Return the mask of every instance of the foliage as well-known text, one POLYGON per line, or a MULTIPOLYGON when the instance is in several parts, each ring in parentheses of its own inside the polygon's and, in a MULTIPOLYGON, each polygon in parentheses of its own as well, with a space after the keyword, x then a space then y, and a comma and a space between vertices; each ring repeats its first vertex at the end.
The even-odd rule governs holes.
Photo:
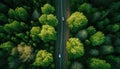
POLYGON ((40 27, 38 26, 33 26, 31 30, 30 31, 30 35, 34 41, 38 41, 39 39, 39 34, 41 31, 40 27))
POLYGON ((88 35, 92 35, 95 34, 96 30, 94 26, 89 26, 87 29, 87 31, 88 35))
POLYGON ((67 20, 68 24, 68 26, 71 32, 75 32, 83 28, 87 25, 88 20, 87 19, 83 14, 84 13, 78 12, 73 13, 67 20))
POLYGON ((82 64, 78 62, 74 62, 71 67, 71 69, 83 69, 83 65, 82 64))
POLYGON ((91 58, 89 61, 89 63, 90 69, 110 69, 111 67, 111 65, 104 60, 95 58, 91 58))
POLYGON ((10 9, 9 8, 8 14, 10 18, 13 18, 19 20, 24 21, 28 19, 28 12, 26 11, 27 10, 22 7, 18 7, 16 8, 14 9, 16 10, 10 9))
POLYGON ((84 50, 83 43, 81 43, 81 41, 77 38, 69 38, 69 39, 66 44, 66 46, 68 53, 70 59, 73 59, 78 58, 84 55, 84 50))
POLYGON ((45 67, 49 65, 53 62, 53 58, 52 54, 48 52, 45 50, 39 50, 36 56, 35 61, 33 64, 35 66, 41 66, 45 67))
POLYGON ((111 68, 111 69, 115 69, 113 68, 118 69, 120 68, 119 64, 120 66, 120 56, 116 56, 110 55, 111 56, 107 56, 106 59, 107 60, 109 60, 111 65, 112 65, 111 68))
POLYGON ((42 13, 47 14, 53 13, 55 10, 55 8, 49 4, 48 3, 46 4, 42 7, 41 6, 42 13))
POLYGON ((103 45, 101 48, 101 53, 104 54, 109 54, 114 52, 113 46, 109 45, 103 45))
POLYGON ((23 61, 21 62, 26 62, 30 61, 33 57, 32 52, 33 51, 31 47, 26 45, 18 45, 18 46, 13 48, 11 52, 11 55, 14 57, 18 56, 18 59, 21 60, 23 61))
MULTIPOLYGON (((20 0, 4 0, 0 1, 0 39, 0 61, 4 63, 0 63, 0 68, 5 69, 35 69, 39 67, 41 69, 46 69, 44 68, 51 69, 55 68, 55 65, 53 61, 54 51, 55 41, 57 37, 57 33, 56 28, 58 24, 58 21, 55 15, 55 7, 48 3, 47 4, 48 0, 26 0, 28 1, 20 0), (38 60, 40 58, 35 58, 37 55, 38 50, 47 50, 50 52, 44 51, 44 53, 48 55, 48 57, 44 56, 43 56, 42 60, 44 57, 46 57, 44 62, 39 62, 43 65, 37 66, 32 66, 32 62, 33 64, 35 59, 38 60), (41 18, 44 15, 48 17, 42 19, 41 18), (50 59, 49 57, 50 55, 51 57, 50 59), (53 47, 48 47, 51 46, 53 47), (47 43, 47 47, 46 45, 47 43), (43 20, 44 19, 46 20, 43 20), (39 21, 40 20, 42 21, 39 21)), ((42 53, 38 54, 41 55, 41 54, 42 53)), ((34 63, 38 62, 37 60, 36 62, 34 63)))
POLYGON ((52 14, 46 15, 48 14, 44 14, 39 18, 39 22, 43 25, 47 25, 45 24, 50 25, 56 27, 58 25, 58 21, 56 17, 57 16, 55 16, 52 14))
POLYGON ((100 21, 97 23, 97 27, 100 29, 104 29, 110 22, 111 21, 107 18, 103 19, 105 20, 100 21))
POLYGON ((26 46, 22 47, 21 45, 18 45, 17 49, 19 53, 20 56, 19 59, 22 59, 23 62, 30 60, 32 56, 32 48, 30 46, 26 46))
POLYGON ((15 45, 11 42, 10 41, 0 44, 0 48, 1 48, 7 51, 11 51, 11 50, 14 46, 15 45))
POLYGON ((105 40, 105 37, 103 33, 99 31, 97 32, 90 37, 90 40, 93 46, 101 45, 105 40))
POLYGON ((94 56, 98 56, 99 54, 99 50, 95 49, 91 49, 89 53, 90 53, 90 55, 94 56))
POLYGON ((88 34, 86 30, 81 30, 77 33, 76 37, 80 39, 81 40, 85 40, 87 38, 88 34))
MULTIPOLYGON (((0 61, 1 61, 0 65, 0 69, 55 69, 55 65, 56 59, 54 58, 56 55, 55 47, 56 43, 57 35, 59 36, 60 31, 56 31, 59 30, 59 29, 57 16, 61 15, 61 14, 55 3, 55 0, 54 1, 48 0, 1 0, 0 3, 0 61), (56 14, 57 11, 54 10, 57 8, 59 14, 56 14)), ((65 16, 68 15, 65 19, 67 24, 65 28, 66 32, 63 33, 66 33, 65 37, 66 43, 66 47, 68 55, 68 57, 63 57, 66 59, 68 58, 69 63, 68 68, 69 69, 120 69, 120 16, 120 1, 118 0, 71 0, 69 1, 67 0, 66 5, 61 5, 65 7, 62 7, 68 9, 62 11, 66 11, 65 16), (69 12, 71 16, 69 18, 69 12)), ((67 54, 63 52, 63 54, 67 54)))
POLYGON ((83 4, 79 6, 78 10, 81 12, 84 12, 86 14, 90 13, 92 8, 91 4, 85 3, 83 3, 83 4))
POLYGON ((112 32, 118 32, 120 28, 120 26, 117 24, 113 24, 115 25, 109 25, 105 28, 109 31, 112 32))
POLYGON ((38 35, 42 38, 40 39, 44 41, 44 42, 48 42, 52 40, 56 40, 57 34, 54 28, 55 27, 53 27, 49 25, 43 25, 42 28, 41 33, 38 35))
POLYGON ((70 0, 70 5, 71 9, 70 7, 71 11, 76 11, 76 8, 80 6, 79 5, 87 1, 85 0, 80 0, 82 1, 76 0, 70 0), (75 6, 75 7, 74 8, 74 6, 75 6))
POLYGON ((21 32, 25 30, 26 28, 27 30, 27 25, 25 23, 16 21, 11 22, 13 23, 5 24, 4 29, 7 33, 8 33, 21 32))

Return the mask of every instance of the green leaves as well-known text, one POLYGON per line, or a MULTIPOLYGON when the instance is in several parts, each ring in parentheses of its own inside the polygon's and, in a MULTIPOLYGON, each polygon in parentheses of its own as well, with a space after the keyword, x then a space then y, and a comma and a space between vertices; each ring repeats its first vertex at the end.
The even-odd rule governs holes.
POLYGON ((30 36, 31 36, 33 41, 39 41, 40 40, 39 35, 39 34, 41 31, 40 27, 38 26, 33 26, 31 30, 30 31, 30 36))
POLYGON ((48 52, 45 50, 39 50, 36 56, 35 62, 32 64, 35 66, 40 66, 45 67, 49 66, 49 63, 50 65, 53 61, 53 57, 52 54, 48 52))
POLYGON ((84 28, 87 24, 88 21, 87 18, 83 15, 84 14, 80 12, 76 12, 74 13, 67 19, 68 25, 69 28, 71 32, 77 32, 79 30, 84 28))
POLYGON ((46 15, 48 14, 44 14, 39 18, 39 22, 43 25, 47 25, 45 24, 50 25, 56 27, 58 25, 58 21, 56 17, 57 16, 55 16, 52 14, 46 15))
POLYGON ((84 49, 83 45, 79 39, 77 38, 69 38, 69 40, 67 42, 66 46, 68 53, 70 59, 73 59, 78 58, 84 55, 84 49))
POLYGON ((105 40, 105 37, 103 33, 99 31, 97 32, 90 37, 90 40, 93 46, 101 45, 105 40))
POLYGON ((28 15, 27 11, 23 8, 21 7, 19 7, 15 9, 16 17, 16 19, 20 19, 24 21, 27 20, 28 16, 28 15))
POLYGON ((38 35, 42 38, 40 39, 44 41, 44 42, 48 42, 52 40, 56 40, 57 34, 57 33, 54 28, 55 27, 53 27, 49 25, 43 25, 42 28, 41 33, 38 35))
POLYGON ((91 58, 89 61, 89 63, 90 69, 110 69, 111 67, 111 65, 104 60, 99 59, 95 58, 91 58))
POLYGON ((21 32, 22 31, 26 29, 27 29, 27 27, 25 23, 16 21, 11 22, 13 23, 5 24, 4 29, 4 30, 8 33, 21 32))
POLYGON ((8 14, 10 18, 13 18, 18 20, 25 21, 28 19, 28 12, 22 7, 17 7, 15 10, 11 9, 9 9, 8 14))
POLYGON ((48 3, 46 4, 42 7, 41 6, 42 13, 47 14, 53 13, 55 10, 55 8, 49 4, 48 3))
POLYGON ((83 4, 79 6, 78 10, 81 12, 85 13, 86 14, 90 13, 92 8, 91 4, 87 3, 83 3, 83 4))
POLYGON ((4 43, 3 42, 0 46, 0 48, 1 48, 7 51, 11 51, 11 50, 14 46, 15 45, 11 42, 9 41, 4 43))

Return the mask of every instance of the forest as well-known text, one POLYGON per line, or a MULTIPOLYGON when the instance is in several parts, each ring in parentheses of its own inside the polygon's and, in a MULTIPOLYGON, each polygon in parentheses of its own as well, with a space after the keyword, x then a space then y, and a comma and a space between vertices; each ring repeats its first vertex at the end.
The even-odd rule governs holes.
MULTIPOLYGON (((0 0, 0 69, 56 69, 56 57, 55 59, 56 53, 56 45, 58 33, 58 26, 60 23, 57 17, 58 15, 56 14, 57 10, 56 1, 58 0, 0 0)), ((69 10, 66 12, 70 12, 68 18, 66 15, 66 22, 68 27, 68 32, 66 32, 68 35, 68 39, 66 35, 67 40, 65 45, 66 49, 67 57, 64 58, 68 59, 66 61, 66 65, 65 65, 67 69, 120 69, 120 9, 120 0, 66 0, 69 2, 67 2, 69 10)))

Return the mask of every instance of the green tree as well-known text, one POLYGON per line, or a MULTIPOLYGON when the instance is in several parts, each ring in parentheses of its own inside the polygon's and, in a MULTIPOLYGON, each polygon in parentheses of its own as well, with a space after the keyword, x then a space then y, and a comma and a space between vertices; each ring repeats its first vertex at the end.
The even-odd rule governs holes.
POLYGON ((30 31, 30 35, 32 38, 32 40, 37 41, 39 40, 39 36, 38 36, 41 31, 40 27, 38 26, 33 26, 31 30, 30 31))
POLYGON ((90 40, 93 46, 102 45, 100 44, 104 43, 105 39, 105 35, 100 31, 97 32, 90 37, 90 40))
POLYGON ((25 23, 16 21, 11 22, 13 23, 5 24, 4 29, 7 33, 20 32, 25 31, 23 30, 27 29, 27 25, 25 23))
POLYGON ((73 59, 78 58, 84 55, 84 48, 82 42, 77 38, 69 38, 69 40, 67 42, 66 46, 70 60, 72 57, 73 59))
POLYGON ((96 31, 95 27, 94 26, 90 26, 86 29, 88 34, 89 35, 93 35, 96 31))
POLYGON ((42 7, 41 6, 42 13, 47 14, 53 13, 55 10, 55 8, 49 4, 48 3, 46 4, 42 7))
POLYGON ((44 41, 44 42, 48 42, 52 40, 56 40, 57 34, 54 28, 55 27, 53 27, 49 25, 43 25, 42 28, 41 33, 38 35, 42 38, 40 39, 44 41))
POLYGON ((97 26, 99 29, 103 29, 107 27, 105 26, 108 26, 110 22, 111 21, 107 18, 103 19, 103 20, 98 22, 97 25, 97 26))
POLYGON ((107 59, 111 65, 111 69, 120 69, 120 65, 119 67, 120 63, 120 56, 119 56, 110 55, 106 57, 106 61, 107 59))
POLYGON ((82 1, 76 0, 70 0, 70 3, 71 11, 76 11, 77 7, 79 7, 79 5, 87 1, 85 0, 80 0, 82 1))
POLYGON ((46 67, 50 65, 53 61, 53 57, 51 53, 50 53, 45 50, 40 50, 39 52, 38 50, 38 54, 37 52, 35 60, 33 64, 35 66, 39 66, 46 67))
POLYGON ((77 33, 76 37, 80 39, 81 40, 85 40, 87 38, 88 34, 86 30, 81 30, 77 33))
POLYGON ((111 65, 104 60, 99 59, 95 58, 91 58, 89 61, 89 65, 90 69, 110 69, 111 67, 111 65))
POLYGON ((106 28, 108 31, 113 32, 118 32, 120 29, 120 25, 116 23, 117 24, 112 25, 108 25, 106 28))
POLYGON ((28 12, 26 11, 27 10, 22 7, 18 7, 16 8, 14 9, 16 10, 10 9, 9 8, 8 14, 10 17, 15 19, 24 21, 28 19, 28 12))
POLYGON ((105 54, 110 54, 114 52, 114 50, 113 46, 109 45, 105 45, 101 46, 101 49, 100 50, 102 54, 107 55, 105 54))
POLYGON ((28 13, 25 9, 21 7, 17 7, 15 10, 16 15, 16 19, 18 19, 19 21, 19 19, 23 21, 27 20, 28 18, 28 13))
POLYGON ((58 21, 56 17, 57 16, 55 16, 52 14, 46 15, 48 14, 44 14, 39 18, 39 22, 44 25, 46 24, 49 25, 56 27, 58 25, 58 21))
POLYGON ((87 3, 84 3, 78 7, 78 9, 79 11, 84 13, 85 14, 89 14, 91 12, 92 8, 91 4, 87 3))
POLYGON ((83 15, 84 14, 80 12, 76 12, 74 13, 67 19, 68 25, 69 28, 71 32, 76 32, 81 29, 85 27, 86 26, 88 22, 87 18, 83 15))
POLYGON ((0 43, 0 48, 1 48, 7 51, 11 51, 14 46, 14 44, 12 42, 8 41, 6 42, 5 42, 1 44, 0 43))
POLYGON ((83 65, 82 64, 78 62, 74 62, 71 66, 71 69, 83 69, 83 65))
POLYGON ((15 16, 15 11, 14 10, 10 8, 8 12, 8 14, 10 18, 14 18, 15 16))

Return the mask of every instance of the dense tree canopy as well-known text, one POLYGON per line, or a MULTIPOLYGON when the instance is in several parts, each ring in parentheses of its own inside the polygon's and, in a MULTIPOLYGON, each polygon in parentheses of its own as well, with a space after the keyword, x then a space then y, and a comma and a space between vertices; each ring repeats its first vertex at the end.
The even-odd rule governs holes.
POLYGON ((46 4, 42 7, 41 6, 42 13, 47 14, 53 13, 55 10, 55 8, 49 4, 48 3, 46 4))
POLYGON ((39 18, 39 22, 44 25, 47 25, 45 24, 50 25, 56 27, 58 25, 58 21, 56 17, 57 16, 55 16, 52 14, 46 15, 48 14, 44 14, 39 18))
POLYGON ((84 55, 84 50, 83 43, 81 43, 81 41, 77 38, 69 38, 69 40, 67 42, 66 46, 68 53, 69 58, 75 58, 73 59, 78 58, 84 55))
POLYGON ((59 8, 57 8, 56 1, 54 0, 0 0, 0 69, 55 69, 56 65, 59 61, 57 61, 55 56, 57 56, 57 58, 62 64, 62 60, 64 60, 68 59, 65 66, 69 69, 120 69, 120 0, 67 0, 66 5, 64 5, 63 6, 64 2, 62 4, 63 7, 59 8), (60 48, 61 52, 57 51, 57 46, 61 46, 61 45, 65 46, 63 45, 66 44, 66 51, 64 52, 65 49, 61 49, 60 48), (57 19, 59 15, 65 15, 63 20, 62 18, 63 24, 65 26, 59 26, 61 25, 61 21, 57 19), (60 9, 65 9, 66 7, 65 13, 61 14, 59 10, 60 9), (66 37, 61 39, 65 40, 65 42, 61 42, 59 41, 63 41, 58 38, 62 36, 62 37, 66 37), (62 34, 67 34, 65 35, 58 34, 62 32, 63 31, 61 30, 67 31, 63 33, 62 34), (62 54, 66 55, 67 56, 62 56, 62 54), (56 55, 57 52, 60 55, 56 55))
POLYGON ((76 12, 74 13, 68 18, 67 23, 68 21, 68 26, 71 32, 75 32, 83 28, 87 25, 88 21, 86 17, 85 15, 84 17, 84 14, 80 12, 76 12))
POLYGON ((41 37, 41 41, 42 39, 45 43, 46 42, 53 40, 56 40, 57 34, 54 28, 55 27, 53 27, 49 25, 43 25, 42 28, 41 33, 38 35, 41 37))
POLYGON ((11 18, 15 18, 15 19, 24 21, 28 19, 28 12, 26 11, 27 10, 22 7, 17 7, 15 10, 11 9, 9 9, 8 14, 10 17, 11 18))
POLYGON ((93 46, 101 45, 105 40, 105 36, 102 32, 98 31, 100 32, 97 32, 90 37, 90 40, 93 46))
POLYGON ((38 51, 38 52, 36 56, 35 62, 32 64, 35 66, 43 66, 43 67, 47 66, 53 62, 53 58, 52 54, 48 52, 45 50, 42 50, 38 51))
POLYGON ((104 60, 99 59, 95 58, 91 58, 89 62, 90 68, 91 69, 110 69, 111 65, 104 60))
POLYGON ((39 26, 33 26, 31 30, 30 31, 30 35, 34 41, 39 41, 40 37, 39 39, 39 35, 41 31, 41 30, 39 26))

